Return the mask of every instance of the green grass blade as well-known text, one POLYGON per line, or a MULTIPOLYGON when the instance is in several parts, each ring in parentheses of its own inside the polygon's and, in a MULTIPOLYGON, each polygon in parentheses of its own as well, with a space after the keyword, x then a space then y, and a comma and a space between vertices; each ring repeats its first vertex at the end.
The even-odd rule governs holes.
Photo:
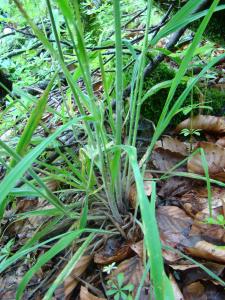
POLYGON ((190 21, 191 23, 191 15, 195 8, 205 0, 195 1, 197 0, 189 0, 183 7, 179 9, 175 15, 169 21, 159 32, 152 40, 150 44, 154 45, 162 38, 181 28, 186 24, 187 25, 190 21))
POLYGON ((48 145, 52 142, 66 129, 72 125, 77 123, 81 121, 83 118, 79 117, 81 118, 76 118, 70 121, 66 124, 60 127, 50 136, 28 153, 5 177, 0 184, 0 216, 2 217, 4 213, 5 204, 6 198, 7 196, 15 185, 16 183, 31 166, 32 164, 36 159, 45 149, 48 145))
POLYGON ((51 300, 52 298, 53 293, 58 286, 58 285, 62 283, 65 279, 72 271, 79 260, 86 250, 88 245, 90 244, 94 236, 93 232, 92 234, 91 234, 87 237, 85 241, 82 245, 76 252, 68 263, 64 268, 62 271, 55 280, 45 295, 43 299, 44 300, 51 300))
POLYGON ((35 264, 35 265, 30 268, 23 278, 18 287, 16 295, 16 300, 20 300, 22 298, 23 294, 24 291, 28 283, 34 275, 41 267, 54 257, 60 252, 70 245, 80 234, 80 230, 74 232, 70 232, 69 234, 64 237, 63 237, 51 247, 48 251, 41 255, 35 264))
MULTIPOLYGON (((48 96, 51 90, 58 72, 57 71, 49 83, 43 94, 37 104, 35 108, 32 112, 30 116, 22 134, 16 148, 16 152, 21 156, 23 156, 24 155, 31 140, 32 136, 34 132, 37 128, 39 124, 45 110, 48 99, 48 96)), ((13 158, 10 165, 11 167, 15 166, 16 162, 13 158)))
MULTIPOLYGON (((166 295, 165 294, 167 289, 166 284, 167 284, 165 271, 164 270, 163 258, 162 254, 161 243, 155 213, 156 188, 154 182, 152 183, 152 187, 151 204, 149 201, 145 193, 143 180, 138 164, 137 159, 136 148, 129 146, 118 146, 122 149, 127 152, 132 167, 135 180, 137 188, 138 202, 140 207, 142 219, 144 238, 145 243, 148 254, 150 259, 151 269, 151 277, 153 284, 154 288, 155 296, 157 300, 164 300, 166 295)), ((173 298, 169 298, 167 299, 174 300, 173 298)))

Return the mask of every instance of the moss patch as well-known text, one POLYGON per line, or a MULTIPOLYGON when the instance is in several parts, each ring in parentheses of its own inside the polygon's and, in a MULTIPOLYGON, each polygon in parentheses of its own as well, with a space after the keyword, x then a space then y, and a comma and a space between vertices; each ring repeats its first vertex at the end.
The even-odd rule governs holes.
MULTIPOLYGON (((163 108, 169 92, 169 88, 161 90, 146 100, 142 106, 142 115, 155 123, 157 123, 163 108)), ((213 113, 210 109, 209 111, 203 110, 206 115, 206 113, 218 115, 222 115, 225 104, 225 91, 214 88, 200 88, 201 93, 204 95, 205 102, 207 102, 206 106, 207 105, 213 107, 213 113)), ((145 80, 144 85, 143 95, 152 87, 157 84, 164 81, 173 79, 175 75, 175 71, 171 67, 165 63, 161 63, 152 73, 149 78, 145 80)), ((178 87, 171 105, 173 105, 180 95, 185 89, 186 85, 182 84, 178 86, 178 87)), ((179 113, 172 119, 171 125, 175 125, 182 121, 185 117, 183 113, 179 113)), ((200 95, 196 88, 194 89, 193 96, 193 103, 199 103, 200 95)), ((130 69, 126 74, 126 82, 130 82, 132 69, 131 67, 130 69)), ((190 105, 191 99, 191 95, 190 93, 183 105, 183 107, 190 105)), ((193 113, 198 113, 197 108, 193 113)))

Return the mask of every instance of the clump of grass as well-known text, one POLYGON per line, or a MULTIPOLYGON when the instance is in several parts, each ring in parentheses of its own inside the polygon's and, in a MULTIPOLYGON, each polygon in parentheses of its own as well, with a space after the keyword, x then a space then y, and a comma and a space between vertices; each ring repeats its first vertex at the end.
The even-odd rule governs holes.
MULTIPOLYGON (((27 273, 18 288, 17 299, 21 299, 24 290, 31 277, 47 262, 86 232, 86 239, 71 258, 44 296, 44 300, 51 299, 53 292, 65 277, 71 272, 86 248, 92 241, 95 234, 104 232, 98 228, 94 230, 88 229, 88 205, 93 194, 97 195, 100 199, 108 199, 102 203, 109 208, 114 219, 119 223, 123 223, 123 216, 127 211, 127 196, 133 177, 136 181, 139 207, 140 207, 145 244, 150 261, 151 279, 154 288, 155 298, 159 300, 174 298, 171 286, 164 269, 160 238, 155 216, 156 184, 152 182, 152 193, 150 202, 145 194, 142 175, 145 171, 146 163, 150 156, 156 142, 177 112, 196 83, 221 57, 215 58, 202 70, 200 74, 189 81, 186 88, 171 107, 171 102, 187 70, 206 27, 219 1, 214 0, 209 10, 204 12, 204 17, 192 43, 174 78, 170 82, 170 89, 155 131, 147 151, 140 163, 137 159, 136 147, 137 132, 143 98, 143 90, 144 82, 143 71, 146 64, 146 56, 150 46, 152 47, 162 38, 170 34, 199 17, 191 14, 198 4, 195 0, 190 0, 159 32, 154 38, 149 37, 148 31, 151 21, 153 1, 147 0, 146 27, 140 55, 136 57, 131 83, 132 87, 127 117, 123 113, 123 64, 122 49, 123 43, 121 31, 121 12, 120 1, 113 0, 116 54, 115 59, 116 70, 115 83, 116 107, 115 119, 109 103, 112 101, 107 84, 107 80, 100 49, 98 53, 105 98, 99 103, 93 89, 91 71, 92 66, 91 55, 86 49, 79 0, 73 1, 73 10, 69 0, 57 0, 57 4, 65 20, 67 29, 78 63, 78 71, 85 87, 85 91, 81 89, 77 82, 67 68, 58 36, 50 0, 46 0, 54 33, 57 48, 53 47, 44 34, 34 23, 18 0, 13 0, 28 24, 63 72, 73 95, 80 115, 74 119, 68 114, 66 122, 52 134, 37 146, 28 151, 28 147, 32 136, 38 124, 32 127, 35 109, 31 116, 15 151, 1 141, 0 146, 10 155, 13 162, 10 166, 6 165, 8 173, 0 185, 0 214, 2 218, 10 200, 8 196, 12 192, 17 180, 22 178, 27 171, 33 178, 33 182, 24 182, 36 193, 50 202, 54 208, 45 212, 57 217, 45 228, 36 234, 17 252, 0 264, 1 271, 5 270, 10 265, 41 246, 55 241, 54 245, 40 257, 36 263, 27 273), (75 132, 79 125, 87 136, 86 143, 80 151, 80 158, 70 152, 72 160, 68 160, 66 156, 60 153, 69 170, 65 180, 77 190, 81 189, 85 194, 82 212, 78 217, 79 221, 79 230, 71 230, 41 243, 39 238, 50 231, 61 218, 78 219, 73 206, 66 205, 52 192, 48 188, 44 179, 37 174, 33 164, 44 150, 65 130, 72 127, 75 132), (125 125, 127 134, 126 143, 123 134, 123 125, 125 125), (109 110, 109 120, 105 116, 105 110, 109 110), (110 128, 104 126, 105 121, 109 121, 110 128)), ((35 120, 39 123, 46 102, 45 98, 39 117, 35 120)), ((210 182, 206 168, 207 187, 210 195, 210 182)), ((202 153, 203 161, 205 166, 204 153, 202 153)), ((55 81, 54 76, 51 85, 55 81)))

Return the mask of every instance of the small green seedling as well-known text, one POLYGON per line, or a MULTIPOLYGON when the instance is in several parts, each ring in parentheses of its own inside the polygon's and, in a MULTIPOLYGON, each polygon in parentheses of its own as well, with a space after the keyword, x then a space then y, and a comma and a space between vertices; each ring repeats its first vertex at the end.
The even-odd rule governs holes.
POLYGON ((132 297, 131 292, 132 292, 134 288, 133 284, 128 284, 124 286, 124 275, 123 273, 119 273, 117 276, 117 282, 116 282, 113 280, 109 280, 108 283, 109 289, 106 293, 107 296, 112 296, 114 300, 121 300, 119 299, 126 300, 132 300, 132 297))
POLYGON ((208 224, 217 225, 222 226, 225 230, 225 219, 224 215, 220 215, 222 214, 219 215, 215 218, 211 217, 207 218, 205 222, 208 224))
POLYGON ((181 133, 184 137, 196 135, 196 136, 200 136, 200 133, 201 129, 191 129, 185 128, 181 130, 180 135, 181 133))
POLYGON ((183 109, 180 109, 185 116, 192 112, 193 111, 197 109, 199 110, 200 109, 213 110, 211 106, 197 104, 193 104, 182 108, 183 109))

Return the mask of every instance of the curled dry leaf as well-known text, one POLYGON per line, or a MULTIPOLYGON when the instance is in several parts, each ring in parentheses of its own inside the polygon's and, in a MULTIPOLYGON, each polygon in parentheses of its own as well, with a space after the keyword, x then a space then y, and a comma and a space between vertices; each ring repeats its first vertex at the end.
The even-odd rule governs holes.
MULTIPOLYGON (((210 177, 224 182, 225 180, 225 148, 222 147, 218 145, 206 142, 202 142, 198 143, 197 148, 203 148, 206 158, 208 164, 208 168, 210 177)), ((205 174, 202 164, 201 154, 199 153, 198 153, 192 157, 188 162, 188 171, 194 173, 202 175, 206 175, 205 174)))
MULTIPOLYGON (((144 270, 145 269, 143 265, 141 257, 135 256, 122 262, 118 265, 116 270, 112 272, 110 276, 108 277, 112 280, 116 280, 116 276, 120 273, 124 273, 124 285, 131 284, 132 284, 134 288, 133 293, 133 298, 136 293, 140 283, 144 270)), ((149 300, 150 296, 150 281, 148 275, 147 277, 141 292, 140 299, 145 300, 149 300)))
POLYGON ((208 132, 220 134, 225 133, 225 119, 224 117, 220 117, 205 115, 200 115, 192 117, 192 120, 189 118, 180 123, 176 128, 177 133, 178 132, 186 128, 191 129, 200 129, 205 131, 208 132))
POLYGON ((88 256, 90 255, 86 256, 82 256, 79 260, 75 267, 68 277, 65 279, 64 284, 64 294, 66 298, 67 299, 72 292, 76 287, 79 282, 77 279, 77 277, 81 276, 85 271, 89 265, 92 259, 92 256, 88 256))
POLYGON ((165 149, 163 150, 168 150, 171 152, 178 153, 184 156, 188 155, 187 154, 187 146, 182 142, 177 139, 173 138, 169 136, 164 136, 161 140, 157 141, 157 142, 154 149, 161 148, 165 149))
POLYGON ((215 245, 214 245, 203 240, 199 241, 193 246, 195 247, 187 247, 186 250, 187 253, 192 255, 196 257, 200 257, 205 259, 223 263, 225 263, 225 248, 224 246, 222 247, 215 245))
POLYGON ((106 265, 110 264, 114 262, 119 262, 129 257, 133 254, 133 252, 130 247, 129 243, 122 241, 118 238, 112 238, 107 240, 105 245, 103 249, 102 249, 94 255, 94 262, 97 264, 102 265, 106 265))
MULTIPOLYGON (((163 245, 167 245, 183 250, 188 254, 198 257, 210 260, 217 262, 225 262, 225 247, 219 247, 213 244, 206 241, 204 237, 206 233, 199 234, 201 233, 195 234, 192 233, 193 221, 183 210, 175 206, 166 206, 162 207, 159 207, 157 211, 157 217, 161 240, 163 245)), ((169 251, 164 251, 163 253, 164 257, 169 263, 173 263, 176 261, 176 257, 169 251)), ((179 258, 177 256, 177 261, 179 258)))
POLYGON ((90 293, 86 287, 82 286, 81 285, 80 296, 80 300, 106 300, 105 298, 101 298, 97 297, 90 293))
MULTIPOLYGON (((148 196, 152 195, 151 194, 151 186, 153 175, 148 171, 145 172, 144 181, 144 186, 145 194, 148 196)), ((134 209, 136 208, 137 198, 137 192, 136 185, 135 183, 131 186, 130 190, 129 195, 128 197, 132 208, 134 209)))

